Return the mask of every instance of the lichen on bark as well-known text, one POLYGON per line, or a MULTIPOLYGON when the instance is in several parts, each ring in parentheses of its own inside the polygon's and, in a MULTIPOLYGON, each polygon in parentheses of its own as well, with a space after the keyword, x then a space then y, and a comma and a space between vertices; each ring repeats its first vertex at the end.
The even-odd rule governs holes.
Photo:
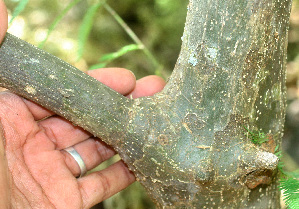
POLYGON ((285 99, 285 71, 287 32, 291 1, 267 0, 254 1, 244 0, 230 1, 190 0, 181 51, 175 69, 163 91, 152 97, 147 97, 131 100, 123 97, 78 70, 56 58, 10 35, 7 36, 0 49, 0 84, 5 87, 54 111, 101 138, 116 149, 159 207, 168 208, 279 208, 279 195, 276 179, 278 158, 273 154, 273 146, 280 144, 284 121, 285 99), (272 140, 261 146, 253 143, 246 133, 245 126, 251 130, 264 132, 272 140))

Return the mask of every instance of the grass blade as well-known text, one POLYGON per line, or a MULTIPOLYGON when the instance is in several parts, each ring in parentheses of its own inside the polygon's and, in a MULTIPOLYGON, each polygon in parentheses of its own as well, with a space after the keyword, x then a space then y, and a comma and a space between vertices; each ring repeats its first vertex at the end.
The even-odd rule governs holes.
POLYGON ((123 47, 119 50, 115 52, 106 54, 102 56, 99 60, 100 63, 92 66, 89 68, 92 69, 102 68, 104 67, 109 63, 118 58, 124 55, 129 52, 137 50, 143 49, 143 46, 142 46, 135 44, 131 44, 123 47))
POLYGON ((52 32, 56 27, 61 20, 62 20, 64 16, 65 18, 66 13, 71 9, 78 3, 82 0, 75 0, 73 1, 58 15, 50 26, 48 30, 47 34, 44 40, 40 43, 38 47, 40 48, 44 48, 43 47, 48 38, 52 32))
POLYGON ((162 70, 163 66, 159 64, 159 63, 152 53, 147 48, 132 30, 118 14, 107 4, 105 2, 104 7, 118 23, 125 31, 135 43, 141 46, 143 46, 142 49, 145 54, 151 62, 153 65, 155 69, 155 74, 158 75, 162 76, 162 70))
POLYGON ((12 17, 9 23, 10 26, 11 24, 16 17, 25 9, 27 4, 29 0, 20 0, 20 1, 16 7, 13 12, 12 17))
POLYGON ((131 51, 142 49, 143 48, 136 44, 131 44, 126 46, 125 46, 121 48, 121 49, 116 52, 111 53, 103 55, 100 59, 100 60, 98 61, 103 62, 111 61, 120 57, 131 51))
POLYGON ((104 3, 103 1, 99 1, 98 3, 89 7, 84 17, 80 27, 79 29, 78 42, 78 47, 77 58, 78 60, 82 57, 86 42, 91 31, 93 24, 95 15, 98 10, 102 5, 104 3))
POLYGON ((91 70, 92 70, 106 67, 108 63, 100 63, 98 64, 93 65, 88 69, 91 70))

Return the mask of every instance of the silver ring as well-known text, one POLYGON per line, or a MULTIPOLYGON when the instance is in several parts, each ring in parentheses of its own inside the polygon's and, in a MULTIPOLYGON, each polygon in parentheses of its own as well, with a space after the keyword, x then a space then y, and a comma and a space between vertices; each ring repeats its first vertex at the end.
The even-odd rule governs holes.
POLYGON ((82 158, 78 152, 72 147, 68 147, 68 148, 63 149, 70 154, 74 159, 77 163, 80 169, 80 173, 79 177, 76 178, 79 178, 83 176, 86 174, 87 170, 86 166, 82 158))

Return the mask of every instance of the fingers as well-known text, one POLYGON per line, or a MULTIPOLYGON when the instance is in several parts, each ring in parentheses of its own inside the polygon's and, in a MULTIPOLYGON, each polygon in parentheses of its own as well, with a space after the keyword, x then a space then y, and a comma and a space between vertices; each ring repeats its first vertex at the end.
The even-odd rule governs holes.
POLYGON ((104 84, 108 86, 121 94, 125 95, 131 92, 135 88, 136 80, 135 76, 131 71, 121 68, 101 68, 103 69, 92 70, 87 72, 87 74, 95 78, 104 84))
POLYGON ((138 80, 134 89, 130 94, 129 96, 131 96, 134 98, 142 97, 147 96, 151 96, 158 92, 159 92, 163 89, 165 85, 165 81, 161 77, 153 75, 149 76, 147 76, 138 80))
MULTIPOLYGON (((164 87, 165 83, 163 79, 157 76, 149 76, 141 79, 137 81, 135 87, 135 78, 133 74, 129 71, 124 69, 118 68, 113 69, 103 69, 91 71, 90 74, 101 81, 105 81, 109 86, 120 91, 124 94, 131 92, 132 97, 149 96, 161 90, 164 87), (117 83, 120 79, 121 83, 117 83)), ((60 117, 51 117, 47 119, 40 121, 39 124, 45 131, 48 137, 52 140, 56 147, 56 149, 63 149, 83 141, 89 138, 90 134, 78 127, 74 127, 72 123, 60 117)), ((54 113, 32 102, 24 99, 25 102, 36 120, 40 120, 53 114, 54 113)))
POLYGON ((1 0, 0 1, 0 43, 1 43, 4 37, 7 30, 8 24, 7 16, 7 12, 6 7, 3 1, 1 0))
POLYGON ((55 113, 39 105, 34 102, 31 101, 24 98, 22 98, 27 107, 36 121, 44 119, 44 118, 49 117, 55 114, 55 113))
MULTIPOLYGON (((149 96, 153 94, 162 90, 166 82, 161 78, 157 76, 148 76, 141 79, 135 82, 135 78, 131 71, 119 68, 113 68, 111 69, 102 69, 90 71, 89 74, 99 80, 106 82, 106 84, 124 94, 130 93, 135 98, 143 96, 149 96)), ((90 134, 78 127, 74 127, 72 123, 60 117, 52 117, 45 120, 40 121, 39 124, 42 128, 43 127, 48 137, 53 141, 56 146, 56 149, 63 149, 83 141, 90 137, 90 134)), ((24 99, 24 101, 36 120, 40 120, 46 117, 53 115, 54 113, 48 110, 33 102, 24 99)))
POLYGON ((44 120, 43 120, 39 122, 39 126, 43 128, 47 136, 55 145, 55 149, 59 149, 57 150, 63 149, 83 141, 89 138, 90 137, 90 133, 89 133, 81 128, 82 127, 75 126, 70 122, 69 121, 58 116, 54 116, 44 120))
MULTIPOLYGON (((121 68, 102 68, 104 69, 91 70, 86 73, 95 78, 104 84, 124 95, 127 95, 131 97, 136 98, 146 96, 150 96, 162 90, 165 85, 165 81, 161 78, 157 76, 151 75, 153 76, 148 76, 141 79, 136 82, 136 79, 134 75, 131 71, 121 68)), ((39 105, 33 102, 24 99, 25 103, 35 119, 36 120, 40 120, 47 117, 54 115, 54 113, 39 105)))
MULTIPOLYGON (((94 168, 103 162, 109 159, 113 156, 115 155, 115 151, 109 146, 102 142, 96 139, 92 138, 78 144, 74 145, 73 148, 78 152, 86 166, 87 170, 90 170, 94 168)), ((74 176, 79 176, 81 172, 77 162, 74 159, 70 154, 64 151, 62 152, 65 157, 65 161, 68 167, 74 176)))
POLYGON ((98 203, 106 199, 127 187, 128 186, 135 181, 135 177, 132 172, 130 172, 126 166, 123 161, 120 161, 101 171, 95 172, 84 177, 78 179, 78 182, 84 206, 84 208, 89 208, 98 203))
MULTIPOLYGON (((134 90, 136 82, 136 79, 134 75, 131 71, 121 68, 102 68, 104 69, 91 70, 86 73, 95 78, 104 84, 124 95, 128 94, 134 90)), ((33 102, 32 102, 25 99, 24 100, 29 110, 32 114, 35 119, 36 120, 40 120, 44 118, 52 116, 54 113, 39 105, 33 102)))

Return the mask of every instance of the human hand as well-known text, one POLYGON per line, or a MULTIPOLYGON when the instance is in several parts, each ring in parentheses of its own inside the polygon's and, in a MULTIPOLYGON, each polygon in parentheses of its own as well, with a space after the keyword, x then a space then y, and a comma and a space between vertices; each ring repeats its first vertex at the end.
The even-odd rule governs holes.
MULTIPOLYGON (((108 168, 76 179, 80 173, 80 169, 73 157, 62 149, 73 146, 80 155, 89 170, 115 155, 115 151, 99 139, 92 137, 89 133, 78 127, 72 125, 72 123, 56 115, 52 112, 32 102, 6 91, 0 93, 0 208, 89 208, 123 189, 134 182, 135 178, 122 161, 117 162, 108 168)), ((122 94, 133 98, 152 95, 162 89, 165 84, 163 80, 156 76, 149 76, 137 81, 132 73, 124 69, 114 68, 109 70, 105 69, 91 71, 87 73, 122 94)), ((7 27, 7 18, 4 3, 0 0, 0 42, 3 38, 7 27)))
MULTIPOLYGON (((7 201, 7 206, 14 208, 26 208, 30 207, 35 208, 88 208, 104 200, 125 188, 135 180, 134 175, 130 172, 122 161, 120 161, 105 169, 80 178, 76 178, 80 173, 79 167, 74 159, 68 153, 62 150, 68 147, 73 146, 80 155, 85 163, 88 171, 116 154, 113 150, 99 139, 92 137, 89 133, 78 127, 73 126, 72 123, 54 114, 48 110, 34 103, 20 97, 9 92, 2 92, 0 95, 0 120, 2 127, 2 138, 0 147, 1 173, 1 186, 0 205, 7 201), (5 201, 1 199, 5 197, 5 201)), ((107 85, 125 95, 133 95, 144 96, 151 95, 161 90, 164 85, 164 81, 155 76, 146 77, 140 80, 135 83, 135 77, 131 72, 123 69, 102 69, 89 72, 89 74, 101 81, 105 81, 107 85), (147 85, 147 92, 143 91, 147 85)))
MULTIPOLYGON (((54 114, 50 111, 34 103, 9 92, 0 92, 0 120, 2 127, 0 145, 1 160, 0 167, 1 174, 0 179, 1 194, 0 197, 0 205, 6 201, 8 207, 25 208, 88 208, 104 200, 125 188, 135 180, 134 175, 130 172, 122 161, 120 161, 105 169, 80 178, 76 178, 80 173, 79 167, 73 157, 63 150, 68 147, 73 146, 80 155, 85 163, 88 171, 116 154, 110 147, 97 138, 92 137, 89 133, 78 127, 72 125, 72 123, 54 114), (4 196, 7 200, 1 200, 4 196)), ((125 95, 133 95, 144 96, 151 95, 161 90, 164 85, 164 81, 158 77, 154 76, 146 77, 136 82, 134 76, 131 72, 124 69, 101 69, 88 72, 91 75, 101 81, 105 81, 105 84, 125 95), (146 86, 147 92, 144 91, 146 86)))

